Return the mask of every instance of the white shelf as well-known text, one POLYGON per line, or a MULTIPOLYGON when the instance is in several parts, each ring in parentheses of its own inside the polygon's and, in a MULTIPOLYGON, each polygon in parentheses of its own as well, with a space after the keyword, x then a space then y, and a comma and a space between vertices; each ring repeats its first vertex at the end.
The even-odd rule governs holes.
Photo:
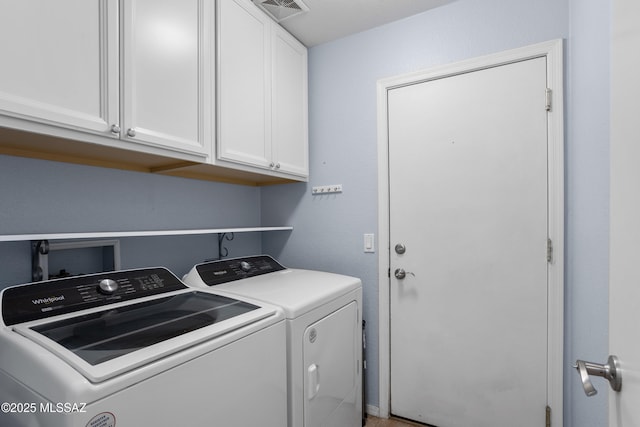
POLYGON ((183 235, 195 235, 210 234, 233 233, 276 231, 290 231, 294 228, 290 226, 281 226, 279 227, 240 227, 236 228, 202 229, 168 230, 142 231, 126 231, 104 232, 53 233, 43 234, 30 234, 0 235, 0 242, 47 240, 89 239, 128 237, 162 236, 183 235))

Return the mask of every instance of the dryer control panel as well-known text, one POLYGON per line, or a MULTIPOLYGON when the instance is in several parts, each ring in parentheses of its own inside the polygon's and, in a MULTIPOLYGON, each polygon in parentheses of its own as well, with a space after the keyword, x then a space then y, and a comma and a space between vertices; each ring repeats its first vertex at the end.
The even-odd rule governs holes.
POLYGON ((2 318, 6 326, 54 316, 139 298, 188 288, 178 278, 165 268, 158 267, 144 269, 108 272, 39 282, 7 288, 2 292, 2 318))
POLYGON ((205 284, 212 286, 270 273, 287 269, 271 257, 266 255, 228 259, 209 262, 197 265, 196 270, 205 284))

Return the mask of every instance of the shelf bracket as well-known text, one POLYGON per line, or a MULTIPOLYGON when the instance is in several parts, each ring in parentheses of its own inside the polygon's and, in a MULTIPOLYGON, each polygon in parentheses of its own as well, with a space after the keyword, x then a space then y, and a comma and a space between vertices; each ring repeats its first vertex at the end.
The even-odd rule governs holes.
POLYGON ((219 234, 218 235, 218 259, 221 259, 229 255, 229 251, 227 247, 223 246, 224 240, 230 241, 234 240, 235 237, 234 232, 224 232, 219 234))
POLYGON ((32 281, 35 282, 42 281, 46 277, 48 277, 48 271, 46 272, 43 270, 47 269, 47 263, 43 263, 43 258, 49 254, 49 240, 37 240, 31 242, 32 266, 32 281))

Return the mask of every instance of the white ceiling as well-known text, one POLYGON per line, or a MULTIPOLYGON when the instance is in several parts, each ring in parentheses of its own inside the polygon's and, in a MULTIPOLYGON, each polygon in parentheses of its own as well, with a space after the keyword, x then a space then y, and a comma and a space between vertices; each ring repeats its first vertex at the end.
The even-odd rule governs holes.
POLYGON ((301 0, 309 8, 308 12, 293 16, 279 23, 309 48, 310 47, 366 30, 401 19, 450 3, 456 0, 301 0))

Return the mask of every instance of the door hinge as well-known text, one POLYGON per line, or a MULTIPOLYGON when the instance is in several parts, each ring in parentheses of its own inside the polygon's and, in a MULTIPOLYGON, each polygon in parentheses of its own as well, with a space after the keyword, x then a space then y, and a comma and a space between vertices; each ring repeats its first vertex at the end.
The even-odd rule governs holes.
POLYGON ((551 427, 551 410, 550 406, 547 405, 546 408, 546 421, 545 426, 547 427, 551 427))
POLYGON ((551 239, 549 237, 547 240, 547 261, 548 263, 552 263, 553 261, 553 243, 551 239))
POLYGON ((552 90, 549 88, 547 88, 546 91, 546 97, 545 95, 546 103, 546 111, 551 111, 552 107, 552 90))

